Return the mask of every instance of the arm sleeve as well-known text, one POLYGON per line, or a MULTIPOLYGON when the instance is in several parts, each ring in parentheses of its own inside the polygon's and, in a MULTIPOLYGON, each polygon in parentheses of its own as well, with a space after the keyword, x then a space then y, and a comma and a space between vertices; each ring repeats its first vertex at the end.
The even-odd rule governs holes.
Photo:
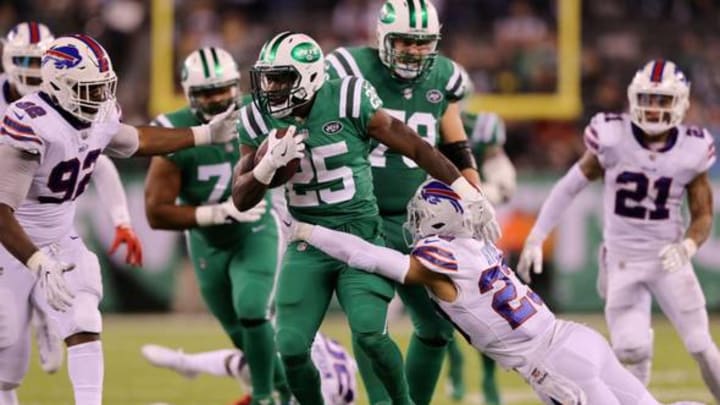
POLYGON ((347 117, 357 119, 358 130, 362 133, 366 135, 368 124, 378 109, 382 108, 383 103, 372 84, 365 80, 357 77, 346 77, 341 84, 340 98, 340 117, 347 117))
POLYGON ((46 144, 44 140, 39 136, 29 122, 30 119, 25 111, 16 108, 15 104, 11 104, 7 109, 0 123, 0 144, 4 144, 9 145, 16 149, 22 150, 39 157, 40 164, 45 154, 46 144))
POLYGON ((450 61, 451 67, 451 73, 445 87, 445 96, 449 102, 456 102, 460 100, 464 97, 466 88, 470 84, 466 83, 465 75, 461 74, 461 70, 455 62, 450 61))
POLYGON ((97 188, 98 194, 103 206, 107 207, 114 226, 125 224, 130 224, 130 215, 127 206, 127 198, 118 172, 115 166, 107 156, 101 155, 96 162, 96 164, 92 179, 95 186, 97 188))
POLYGON ((40 164, 38 156, 5 144, 0 144, 0 173, 4 174, 0 177, 0 203, 6 204, 14 210, 20 205, 27 195, 33 180, 34 173, 38 170, 40 164))
POLYGON ((588 185, 589 181, 582 172, 578 164, 575 164, 568 172, 552 189, 548 197, 543 204, 538 217, 528 239, 532 239, 540 241, 544 240, 547 236, 558 223, 563 213, 572 202, 576 195, 588 185))
POLYGON ((267 136, 271 129, 264 119, 259 110, 255 107, 254 103, 244 105, 240 110, 237 126, 238 134, 240 143, 251 147, 257 149, 262 142, 267 136))
POLYGON ((372 244, 354 235, 325 228, 316 224, 307 242, 332 257, 348 264, 353 267, 361 269, 372 273, 376 273, 401 283, 403 283, 410 267, 410 260, 409 256, 388 248, 372 244))
POLYGON ((118 132, 114 135, 104 152, 108 155, 113 157, 126 158, 135 154, 139 147, 139 134, 137 129, 132 126, 124 124, 120 124, 118 132))
POLYGON ((697 172, 701 173, 707 171, 713 166, 716 160, 716 151, 714 143, 714 139, 711 133, 707 129, 703 129, 703 138, 707 143, 707 150, 704 155, 700 161, 700 165, 697 172))
POLYGON ((436 237, 432 237, 420 241, 416 244, 411 253, 411 256, 416 258, 424 267, 433 272, 452 275, 456 275, 458 270, 458 262, 448 241, 436 237))

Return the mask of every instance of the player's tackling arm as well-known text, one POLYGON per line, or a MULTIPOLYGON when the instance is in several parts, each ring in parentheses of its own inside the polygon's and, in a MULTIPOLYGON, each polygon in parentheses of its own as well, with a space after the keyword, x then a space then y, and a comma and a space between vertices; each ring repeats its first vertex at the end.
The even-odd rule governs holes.
POLYGON ((268 188, 268 184, 261 183, 253 174, 253 164, 256 150, 248 145, 241 145, 241 158, 234 170, 232 188, 232 199, 236 207, 242 211, 250 208, 262 200, 268 188))
POLYGON ((713 200, 712 191, 707 172, 703 172, 693 179, 686 187, 691 221, 684 237, 692 239, 699 247, 708 237, 712 228, 713 216, 713 210, 712 212, 713 200))
POLYGON ((452 282, 444 275, 433 272, 424 267, 420 261, 412 256, 403 254, 395 250, 370 243, 354 235, 329 229, 318 225, 312 225, 296 222, 293 234, 294 239, 302 239, 332 257, 348 264, 353 267, 372 273, 378 274, 403 284, 420 284, 430 287, 435 295, 444 300, 451 301, 455 299, 456 291, 452 282))

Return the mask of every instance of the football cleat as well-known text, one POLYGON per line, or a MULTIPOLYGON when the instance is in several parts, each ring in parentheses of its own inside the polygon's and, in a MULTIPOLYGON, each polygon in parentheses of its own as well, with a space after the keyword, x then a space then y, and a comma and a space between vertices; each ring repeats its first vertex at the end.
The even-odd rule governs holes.
POLYGON ((191 370, 186 366, 185 355, 181 349, 174 350, 161 346, 149 344, 142 346, 141 351, 144 358, 154 366, 169 369, 174 371, 188 379, 194 378, 198 375, 197 371, 191 370))

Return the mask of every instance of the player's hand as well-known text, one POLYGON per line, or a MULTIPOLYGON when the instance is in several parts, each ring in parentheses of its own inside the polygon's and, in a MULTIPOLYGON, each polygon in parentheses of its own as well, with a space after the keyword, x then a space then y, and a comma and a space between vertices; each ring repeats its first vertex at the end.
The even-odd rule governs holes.
POLYGON ((207 226, 227 224, 255 222, 259 220, 267 210, 267 203, 263 200, 253 207, 245 211, 239 211, 235 206, 231 198, 219 204, 200 206, 195 209, 196 221, 199 226, 207 226))
POLYGON ((514 167, 505 154, 501 153, 489 159, 484 162, 481 169, 484 181, 482 189, 485 194, 492 203, 495 204, 508 201, 512 197, 516 190, 516 172, 514 167), (488 189, 492 186, 493 190, 488 189))
POLYGON ((541 274, 543 269, 542 268, 543 257, 542 246, 542 241, 540 241, 528 238, 522 250, 516 270, 517 275, 525 282, 529 284, 531 281, 530 270, 532 266, 533 274, 541 274))
POLYGON ((687 264, 697 251, 697 244, 691 238, 687 238, 680 243, 670 244, 661 249, 659 255, 663 269, 669 272, 677 271, 687 264))
POLYGON ((480 235, 485 240, 489 242, 494 242, 500 238, 502 234, 500 226, 496 218, 495 210, 492 205, 479 189, 468 182, 464 177, 461 176, 449 186, 462 198, 463 203, 472 214, 472 223, 476 233, 480 235))
POLYGON ((195 141, 195 145, 214 144, 223 144, 232 141, 238 137, 237 124, 239 117, 239 111, 233 103, 227 110, 213 117, 209 123, 204 125, 196 126, 191 127, 195 141))
MULTIPOLYGON (((298 241, 304 241, 309 239, 313 231, 314 225, 298 221, 291 220, 289 226, 289 242, 298 241)), ((284 225, 288 226, 288 222, 283 221, 284 225)))
POLYGON ((276 129, 271 130, 267 139, 268 144, 266 153, 253 169, 253 176, 260 182, 264 184, 270 184, 277 169, 286 165, 292 160, 298 158, 302 159, 304 156, 306 133, 296 134, 297 128, 291 124, 282 138, 278 138, 276 129))
POLYGON ((109 255, 113 255, 122 244, 125 244, 127 251, 125 261, 128 264, 132 266, 142 266, 142 246, 139 239, 131 227, 126 224, 120 224, 115 229, 115 238, 109 251, 109 255))
POLYGON ((305 146, 304 141, 306 137, 305 133, 296 134, 297 128, 292 124, 287 130, 286 134, 281 138, 277 138, 276 134, 278 130, 274 129, 268 134, 268 152, 264 155, 263 159, 269 159, 273 168, 277 169, 286 165, 293 159, 304 157, 304 152, 305 146))
POLYGON ((45 296, 49 305, 56 310, 63 312, 71 308, 74 296, 67 285, 64 278, 64 273, 73 270, 76 265, 61 262, 49 257, 42 252, 38 250, 27 260, 27 267, 36 275, 41 289, 45 291, 45 296))

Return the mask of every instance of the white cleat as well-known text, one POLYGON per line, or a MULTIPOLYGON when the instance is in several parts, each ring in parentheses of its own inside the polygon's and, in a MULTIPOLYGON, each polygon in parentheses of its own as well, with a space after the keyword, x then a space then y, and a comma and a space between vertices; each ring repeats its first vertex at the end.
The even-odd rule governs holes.
POLYGON ((185 355, 181 349, 175 350, 166 347, 150 344, 142 346, 141 351, 144 358, 153 365, 157 367, 166 368, 174 371, 188 379, 194 378, 198 375, 197 371, 192 370, 187 367, 185 359, 185 355))
POLYGON ((43 312, 36 309, 33 311, 32 322, 38 347, 39 359, 42 370, 50 374, 54 373, 59 370, 62 365, 64 356, 64 349, 62 340, 50 325, 47 318, 43 312))

